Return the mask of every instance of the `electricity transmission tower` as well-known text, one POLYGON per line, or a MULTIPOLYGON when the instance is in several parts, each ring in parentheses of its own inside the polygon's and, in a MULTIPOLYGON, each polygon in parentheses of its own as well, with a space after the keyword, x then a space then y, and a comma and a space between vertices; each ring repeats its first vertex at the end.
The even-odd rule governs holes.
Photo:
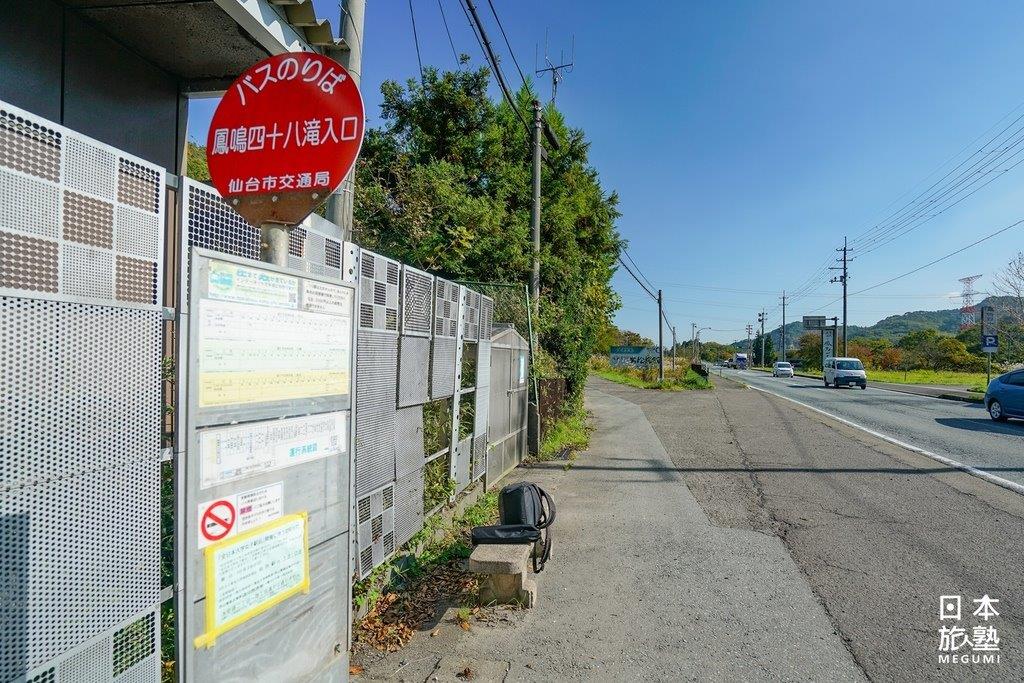
POLYGON ((963 306, 961 309, 961 320, 960 329, 963 330, 973 326, 976 322, 976 308, 974 304, 974 297, 977 293, 973 286, 974 282, 981 278, 982 274, 959 278, 959 282, 963 284, 962 296, 963 306))

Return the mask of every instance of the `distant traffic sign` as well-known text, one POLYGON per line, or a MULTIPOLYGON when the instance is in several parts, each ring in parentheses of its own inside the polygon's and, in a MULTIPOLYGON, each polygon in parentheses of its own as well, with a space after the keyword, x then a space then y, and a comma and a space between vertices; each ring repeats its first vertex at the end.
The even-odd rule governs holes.
POLYGON ((991 306, 984 306, 980 308, 981 316, 981 334, 984 336, 989 336, 997 334, 997 321, 995 309, 991 306))
POLYGON ((825 327, 826 320, 825 316, 803 316, 803 327, 806 329, 820 329, 825 327))
POLYGON ((998 335, 982 335, 981 350, 986 353, 994 353, 998 351, 998 335))

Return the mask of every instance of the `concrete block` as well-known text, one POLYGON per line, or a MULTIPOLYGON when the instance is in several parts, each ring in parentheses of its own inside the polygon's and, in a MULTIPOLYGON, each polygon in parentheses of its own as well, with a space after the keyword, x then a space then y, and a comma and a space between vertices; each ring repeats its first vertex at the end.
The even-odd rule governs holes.
POLYGON ((511 604, 516 603, 528 608, 535 607, 537 600, 537 588, 535 579, 529 578, 528 562, 533 550, 533 544, 515 544, 493 545, 484 544, 476 547, 470 557, 469 566, 471 571, 482 575, 480 582, 480 598, 483 603, 511 604))
POLYGON ((527 563, 530 557, 532 549, 532 544, 483 544, 476 546, 473 550, 469 560, 469 570, 475 573, 490 574, 521 574, 527 572, 527 563))

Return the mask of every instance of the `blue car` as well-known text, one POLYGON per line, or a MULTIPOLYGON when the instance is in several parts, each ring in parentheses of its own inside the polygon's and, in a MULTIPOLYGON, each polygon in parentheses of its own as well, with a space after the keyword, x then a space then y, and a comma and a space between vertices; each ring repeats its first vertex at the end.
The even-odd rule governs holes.
POLYGON ((984 399, 984 403, 992 420, 1003 421, 1011 417, 1024 419, 1024 370, 1018 370, 998 377, 992 380, 987 389, 984 399))

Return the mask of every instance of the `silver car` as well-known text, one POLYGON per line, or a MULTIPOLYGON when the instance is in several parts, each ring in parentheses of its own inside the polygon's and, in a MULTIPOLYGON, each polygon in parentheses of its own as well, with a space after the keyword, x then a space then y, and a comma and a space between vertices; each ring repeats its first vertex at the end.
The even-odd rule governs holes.
POLYGON ((787 362, 774 362, 772 373, 773 377, 787 377, 792 378, 794 374, 793 366, 787 362))

